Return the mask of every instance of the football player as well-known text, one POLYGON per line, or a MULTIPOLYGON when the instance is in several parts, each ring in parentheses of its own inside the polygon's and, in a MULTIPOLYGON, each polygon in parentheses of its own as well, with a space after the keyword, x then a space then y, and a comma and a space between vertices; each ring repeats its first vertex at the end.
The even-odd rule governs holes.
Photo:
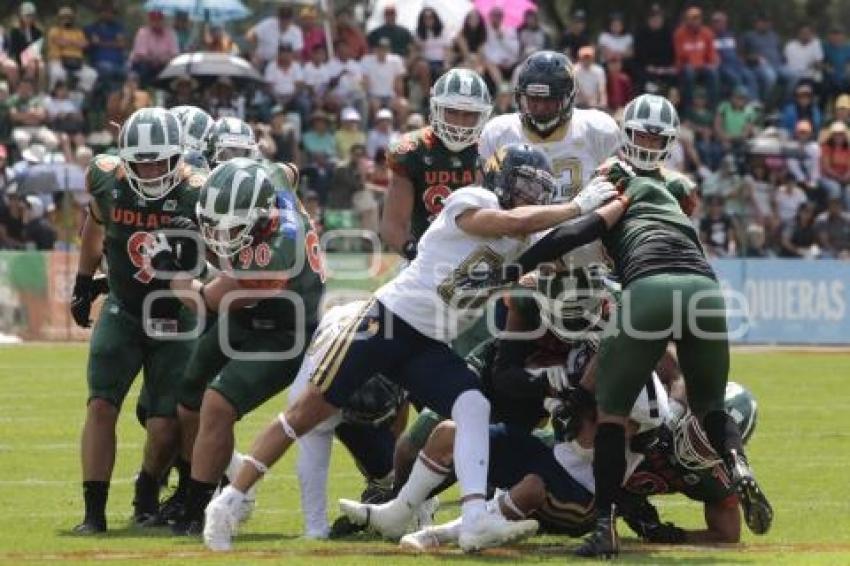
POLYGON ((89 394, 81 444, 85 517, 74 531, 81 533, 104 532, 107 527, 105 511, 116 446, 115 428, 121 404, 138 372, 142 370, 150 403, 145 422, 147 434, 143 465, 135 483, 134 521, 143 525, 157 513, 160 479, 170 464, 177 433, 175 394, 193 343, 174 336, 195 328, 194 316, 166 291, 168 286, 154 278, 152 268, 142 251, 151 243, 157 230, 171 227, 175 218, 193 212, 205 175, 183 164, 180 122, 164 108, 144 108, 132 114, 119 131, 119 156, 96 155, 86 172, 86 188, 91 195, 90 212, 83 227, 80 259, 70 307, 74 319, 81 327, 89 327, 91 303, 97 293, 92 277, 104 256, 108 257, 109 292, 92 335, 87 373, 89 394))
POLYGON ((184 161, 198 168, 209 171, 209 155, 210 137, 217 122, 206 112, 199 107, 186 105, 171 108, 170 112, 180 120, 183 130, 184 161))
POLYGON ((196 213, 203 242, 220 272, 205 283, 188 274, 177 253, 185 243, 162 232, 145 251, 159 274, 170 277, 170 286, 191 309, 218 315, 199 340, 188 362, 178 397, 181 426, 189 446, 196 430, 184 516, 172 526, 176 534, 201 534, 204 511, 232 457, 234 445, 233 429, 237 420, 288 386, 296 376, 309 340, 318 322, 318 309, 324 289, 324 262, 317 235, 297 198, 290 189, 273 185, 268 169, 250 158, 234 158, 219 164, 212 172, 200 192, 196 213))
MULTIPOLYGON (((522 537, 536 529, 536 522, 509 522, 484 510, 488 454, 487 432, 490 406, 480 391, 478 379, 447 344, 480 316, 481 306, 487 301, 488 294, 457 294, 455 283, 466 277, 499 269, 530 245, 530 235, 594 209, 613 196, 610 185, 596 184, 571 203, 547 204, 555 183, 546 155, 530 146, 517 144, 504 147, 484 165, 485 187, 469 186, 452 193, 439 216, 422 237, 416 259, 395 278, 379 289, 350 325, 338 335, 312 375, 306 391, 259 436, 249 462, 241 468, 234 482, 208 507, 205 540, 209 548, 230 549, 235 524, 232 517, 244 494, 295 440, 338 411, 367 378, 379 372, 407 389, 412 399, 454 419, 457 426, 455 467, 461 488, 463 521, 459 544, 467 552, 522 537)), ((444 476, 419 459, 411 475, 423 475, 426 488, 413 493, 402 489, 395 502, 375 508, 372 521, 406 524, 444 476)))
MULTIPOLYGON (((626 418, 649 373, 664 353, 670 340, 674 340, 688 392, 688 401, 715 452, 720 455, 740 498, 746 523, 755 534, 763 534, 769 529, 774 515, 747 462, 738 428, 722 407, 728 374, 729 355, 724 299, 713 270, 706 259, 689 217, 684 213, 681 203, 685 195, 674 195, 669 184, 649 176, 636 176, 629 165, 615 169, 626 174, 618 182, 624 194, 586 217, 566 223, 552 231, 516 260, 517 269, 508 279, 599 237, 612 258, 623 287, 623 298, 616 307, 616 332, 601 343, 596 384, 598 423, 594 446, 594 474, 596 490, 597 528, 575 552, 582 557, 611 557, 618 553, 618 540, 615 528, 619 493, 626 471, 624 455, 626 418)), ((634 122, 646 119, 679 123, 671 104, 662 98, 644 94, 626 107, 623 127, 625 137, 632 140, 633 151, 644 151, 646 169, 663 154, 676 130, 633 129, 634 122)), ((481 281, 462 285, 481 289, 481 281)))
POLYGON ((419 239, 443 207, 444 200, 456 189, 474 184, 478 157, 477 144, 479 136, 492 111, 492 101, 485 82, 475 71, 459 68, 448 71, 437 80, 432 88, 430 100, 430 124, 420 129, 407 133, 389 147, 388 164, 390 171, 390 182, 381 223, 381 238, 388 246, 409 260, 415 259, 419 239))
POLYGON ((233 158, 242 157, 252 159, 258 159, 260 154, 254 131, 245 121, 235 117, 222 117, 217 120, 209 136, 210 166, 214 167, 233 158))

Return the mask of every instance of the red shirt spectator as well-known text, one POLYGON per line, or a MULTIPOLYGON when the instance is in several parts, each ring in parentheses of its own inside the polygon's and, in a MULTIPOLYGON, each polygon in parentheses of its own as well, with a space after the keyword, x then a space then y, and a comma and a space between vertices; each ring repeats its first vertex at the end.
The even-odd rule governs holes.
POLYGON ((350 9, 345 9, 336 18, 336 23, 334 36, 336 41, 347 44, 350 48, 353 58, 358 60, 368 53, 368 45, 365 34, 363 32, 354 21, 350 9))
POLYGON ((315 7, 311 6, 304 6, 299 13, 300 18, 299 25, 301 29, 303 37, 303 46, 300 55, 300 59, 304 62, 310 61, 312 54, 316 47, 322 46, 326 47, 326 43, 324 29, 317 22, 317 15, 315 7))
POLYGON ((674 31, 674 50, 676 58, 676 64, 678 68, 689 66, 695 68, 702 68, 708 66, 716 66, 719 62, 718 56, 714 46, 714 34, 709 27, 702 25, 702 17, 700 8, 689 8, 686 13, 685 22, 674 31))
POLYGON ((823 175, 841 183, 850 183, 850 137, 847 126, 842 122, 836 122, 829 128, 827 137, 821 144, 821 171, 823 175))
POLYGON ((631 78, 622 70, 622 59, 618 56, 613 56, 609 58, 607 65, 607 76, 606 81, 608 106, 613 112, 625 106, 633 97, 633 87, 631 78))

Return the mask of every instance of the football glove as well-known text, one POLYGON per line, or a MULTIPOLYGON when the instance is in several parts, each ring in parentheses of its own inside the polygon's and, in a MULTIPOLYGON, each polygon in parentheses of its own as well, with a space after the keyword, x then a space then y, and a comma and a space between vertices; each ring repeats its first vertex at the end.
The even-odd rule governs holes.
POLYGON ((584 215, 595 210, 619 195, 613 183, 602 177, 594 177, 583 190, 576 195, 573 201, 578 207, 581 215, 584 215))
POLYGON ((196 267, 199 257, 197 239, 182 232, 186 231, 197 232, 198 228, 194 221, 186 217, 173 217, 167 229, 153 234, 153 244, 145 247, 142 254, 149 258, 151 266, 158 272, 188 271, 196 267))
POLYGON ((91 326, 91 321, 90 317, 91 305, 95 297, 93 279, 92 275, 86 275, 77 273, 74 286, 70 306, 70 310, 75 323, 82 328, 87 328, 91 326))

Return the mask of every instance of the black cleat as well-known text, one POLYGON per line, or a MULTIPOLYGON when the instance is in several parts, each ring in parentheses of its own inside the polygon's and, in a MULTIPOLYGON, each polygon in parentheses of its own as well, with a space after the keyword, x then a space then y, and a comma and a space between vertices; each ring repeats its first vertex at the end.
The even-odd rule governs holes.
POLYGON ((328 538, 332 540, 346 537, 365 531, 367 526, 363 525, 357 525, 351 522, 349 518, 345 516, 340 516, 335 520, 330 529, 328 538))
POLYGON ((156 511, 144 511, 137 509, 133 512, 132 520, 132 524, 137 527, 147 528, 154 527, 159 527, 167 524, 161 520, 160 514, 156 511))
POLYGON ((767 534, 772 524, 773 516, 773 510, 767 498, 760 488, 746 459, 742 454, 738 454, 733 450, 726 459, 726 463, 732 481, 738 494, 746 523, 751 532, 757 535, 767 534))
POLYGON ((173 535, 180 536, 198 537, 202 535, 204 526, 202 520, 181 520, 171 524, 171 531, 173 535))
POLYGON ((616 514, 612 513, 610 515, 598 518, 596 526, 593 532, 585 538, 582 544, 574 550, 574 555, 585 558, 596 558, 611 559, 615 557, 619 554, 619 543, 616 528, 616 514))
POLYGON ((185 491, 176 490, 169 498, 162 502, 158 514, 158 519, 162 525, 176 523, 184 514, 185 512, 186 495, 185 491))
POLYGON ((81 523, 75 526, 72 530, 73 533, 79 535, 95 535, 107 532, 106 521, 97 521, 88 519, 84 519, 81 523))

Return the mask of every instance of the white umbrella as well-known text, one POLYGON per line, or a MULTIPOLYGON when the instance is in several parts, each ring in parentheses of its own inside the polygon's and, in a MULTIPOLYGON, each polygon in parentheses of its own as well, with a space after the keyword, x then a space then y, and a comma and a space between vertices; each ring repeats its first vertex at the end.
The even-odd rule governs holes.
POLYGON ((385 6, 393 6, 396 10, 396 20, 398 24, 407 28, 412 32, 416 30, 419 14, 423 8, 433 8, 439 16, 444 26, 443 32, 446 37, 454 37, 461 28, 465 17, 473 7, 473 3, 468 0, 407 0, 400 2, 393 0, 376 0, 373 5, 373 10, 366 24, 367 31, 371 31, 384 23, 383 14, 385 6))

